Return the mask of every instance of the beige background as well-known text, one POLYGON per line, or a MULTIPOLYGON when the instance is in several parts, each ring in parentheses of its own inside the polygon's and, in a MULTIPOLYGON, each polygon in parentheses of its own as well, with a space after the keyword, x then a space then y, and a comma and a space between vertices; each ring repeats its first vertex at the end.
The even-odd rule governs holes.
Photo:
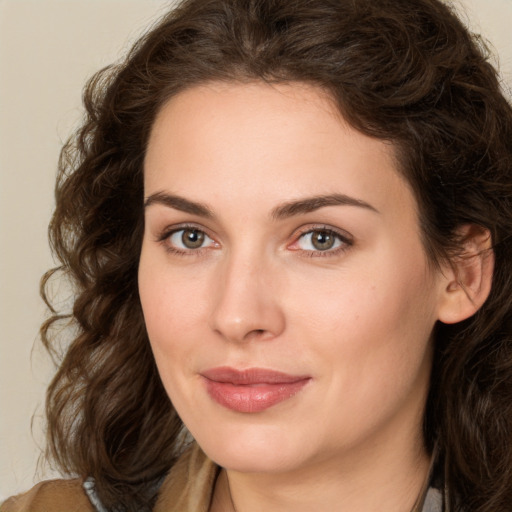
MULTIPOLYGON (((29 488, 36 480, 53 475, 50 469, 41 468, 36 475, 36 464, 42 442, 41 419, 44 391, 52 366, 38 344, 38 327, 46 312, 38 295, 38 282, 42 273, 52 265, 46 239, 46 228, 53 205, 53 182, 60 145, 81 117, 80 93, 84 82, 94 71, 118 58, 143 29, 163 11, 170 2, 162 0, 0 0, 0 499, 29 488)), ((503 78, 512 85, 512 0, 467 0, 458 2, 466 7, 467 17, 475 31, 483 33, 493 44, 499 53, 503 78)))

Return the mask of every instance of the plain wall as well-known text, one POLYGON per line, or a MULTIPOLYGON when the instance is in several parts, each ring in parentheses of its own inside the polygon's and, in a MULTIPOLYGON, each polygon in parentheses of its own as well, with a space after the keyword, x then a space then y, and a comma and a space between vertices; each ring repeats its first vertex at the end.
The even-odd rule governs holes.
MULTIPOLYGON (((165 10, 169 2, 162 0, 0 0, 0 499, 28 488, 36 481, 53 474, 48 470, 36 472, 36 463, 44 437, 42 433, 42 411, 45 388, 54 369, 38 342, 38 328, 45 315, 45 308, 38 294, 39 277, 53 264, 47 244, 46 229, 52 211, 55 170, 60 147, 80 118, 81 110, 81 90, 85 81, 93 72, 120 57, 146 26, 165 10)), ((512 85, 512 0, 466 0, 458 3, 464 5, 472 27, 492 42, 500 56, 502 76, 512 85)))

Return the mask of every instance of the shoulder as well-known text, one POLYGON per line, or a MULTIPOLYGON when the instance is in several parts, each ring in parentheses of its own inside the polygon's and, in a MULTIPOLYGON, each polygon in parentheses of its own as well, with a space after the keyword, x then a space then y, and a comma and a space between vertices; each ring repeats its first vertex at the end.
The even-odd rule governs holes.
POLYGON ((162 483, 157 501, 154 508, 154 512, 208 512, 216 479, 220 468, 206 456, 199 446, 194 442, 180 457, 162 483))
POLYGON ((25 493, 10 498, 0 505, 0 512, 94 512, 94 509, 86 495, 82 486, 82 480, 78 479, 70 480, 53 480, 41 482, 25 493))

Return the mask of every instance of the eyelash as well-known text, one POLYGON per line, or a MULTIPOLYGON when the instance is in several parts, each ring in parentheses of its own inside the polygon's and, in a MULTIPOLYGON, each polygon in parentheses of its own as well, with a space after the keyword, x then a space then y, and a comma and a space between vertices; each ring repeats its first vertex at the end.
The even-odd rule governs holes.
POLYGON ((168 253, 175 254, 181 256, 197 256, 201 254, 207 247, 202 247, 195 249, 188 249, 184 250, 171 245, 170 238, 175 234, 180 232, 189 230, 199 232, 197 233, 202 233, 207 237, 213 240, 204 230, 195 225, 182 225, 165 230, 158 236, 157 241, 163 244, 165 249, 168 253))
POLYGON ((335 257, 347 251, 353 244, 352 237, 347 233, 336 230, 331 227, 323 225, 311 226, 301 232, 300 231, 291 245, 298 244, 301 239, 307 235, 315 233, 323 233, 329 236, 333 236, 341 244, 337 247, 332 249, 320 250, 309 250, 293 249, 291 250, 301 251, 303 256, 308 257, 335 257))
MULTIPOLYGON (((328 226, 312 226, 298 233, 293 242, 286 247, 290 248, 293 244, 298 244, 301 239, 307 235, 320 232, 333 237, 341 244, 334 249, 316 250, 290 249, 294 251, 301 252, 304 257, 333 257, 345 252, 353 245, 353 241, 348 233, 338 231, 328 226)), ((179 232, 188 230, 200 233, 213 240, 204 230, 195 225, 188 225, 188 224, 164 230, 158 237, 157 241, 163 244, 167 252, 181 256, 199 256, 209 247, 200 247, 196 249, 190 249, 182 250, 170 244, 170 237, 179 232)))

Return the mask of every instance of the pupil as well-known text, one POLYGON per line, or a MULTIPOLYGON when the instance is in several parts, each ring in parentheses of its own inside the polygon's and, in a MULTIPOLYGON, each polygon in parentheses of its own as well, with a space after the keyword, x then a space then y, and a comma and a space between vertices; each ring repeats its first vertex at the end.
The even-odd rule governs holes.
POLYGON ((203 244, 204 240, 204 233, 196 230, 184 230, 182 237, 182 241, 185 247, 192 249, 199 248, 203 244))
POLYGON ((327 250, 333 247, 334 241, 334 237, 330 233, 323 231, 318 231, 313 234, 312 241, 313 246, 317 249, 322 250, 327 250))

